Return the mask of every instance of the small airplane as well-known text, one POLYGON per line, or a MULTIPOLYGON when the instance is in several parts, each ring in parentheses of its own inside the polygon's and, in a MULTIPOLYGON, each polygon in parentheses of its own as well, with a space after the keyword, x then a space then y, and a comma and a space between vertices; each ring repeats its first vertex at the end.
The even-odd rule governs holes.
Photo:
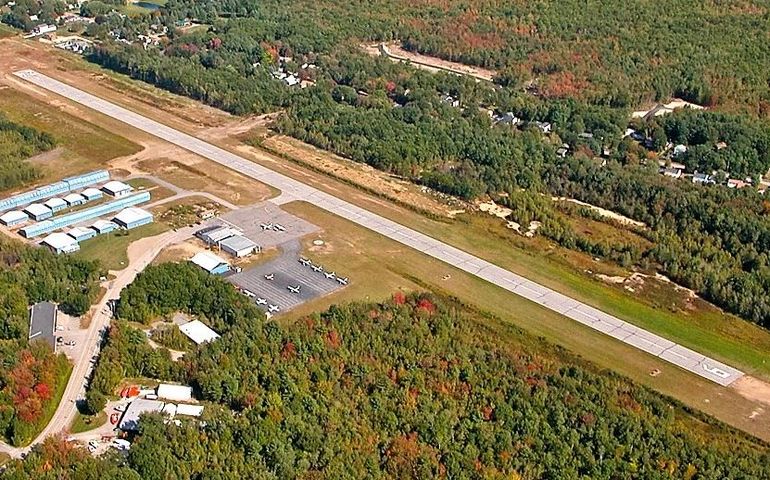
POLYGON ((325 272, 324 274, 327 279, 334 279, 336 276, 335 272, 325 272))
POLYGON ((246 289, 243 289, 242 291, 247 297, 252 298, 256 297, 256 295, 252 292, 246 289))
POLYGON ((272 223, 263 223, 259 225, 261 227, 263 231, 266 230, 272 230, 274 226, 272 223))
POLYGON ((268 306, 268 311, 272 313, 273 312, 279 312, 280 310, 279 306, 271 304, 271 305, 268 306))
POLYGON ((311 266, 314 272, 321 272, 323 271, 323 267, 319 265, 312 265, 311 263, 311 266))
POLYGON ((311 260, 304 258, 300 258, 299 261, 303 266, 307 266, 311 265, 311 260))
POLYGON ((294 286, 294 287, 290 285, 288 286, 287 287, 288 290, 293 293, 298 294, 300 293, 301 285, 297 284, 299 285, 294 286))
POLYGON ((258 305, 267 305, 267 300, 264 298, 257 298, 256 303, 258 305))
POLYGON ((276 231, 280 231, 282 232, 286 230, 281 224, 275 224, 274 223, 273 228, 276 231))
POLYGON ((273 280, 275 276, 275 274, 273 273, 268 273, 270 274, 265 274, 264 277, 267 280, 273 280))
POLYGON ((339 283, 342 285, 347 285, 348 283, 348 277, 337 277, 336 279, 338 283, 339 283))

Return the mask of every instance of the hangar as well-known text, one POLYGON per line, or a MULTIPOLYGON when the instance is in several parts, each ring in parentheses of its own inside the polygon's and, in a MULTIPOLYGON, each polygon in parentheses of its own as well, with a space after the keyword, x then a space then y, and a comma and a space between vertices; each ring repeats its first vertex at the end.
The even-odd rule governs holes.
POLYGON ((154 222, 153 221, 153 217, 151 213, 143 209, 135 207, 129 207, 118 213, 112 220, 116 224, 121 227, 127 229, 131 229, 154 222))
POLYGON ((148 413, 159 413, 163 411, 164 403, 160 401, 143 399, 139 398, 131 402, 125 412, 119 424, 119 428, 124 431, 137 431, 139 426, 139 419, 140 415, 148 413))
POLYGON ((188 401, 192 399, 192 387, 183 385, 161 384, 157 388, 157 396, 164 399, 176 401, 188 401))
POLYGON ((230 270, 230 265, 222 258, 208 251, 202 251, 194 255, 190 261, 210 274, 219 275, 226 273, 230 270))
POLYGON ((239 258, 247 256, 259 251, 257 244, 245 237, 241 236, 232 236, 227 238, 219 243, 220 248, 231 255, 239 258))
POLYGON ((56 212, 65 209, 68 205, 66 201, 61 198, 55 197, 50 199, 43 203, 43 205, 49 208, 52 212, 56 212))
POLYGON ((100 235, 111 232, 118 228, 118 225, 113 222, 105 220, 98 220, 90 227, 100 235))
POLYGON ((47 247, 56 254, 71 253, 78 251, 80 248, 77 240, 71 236, 61 232, 56 232, 49 235, 42 240, 41 244, 47 247))
POLYGON ((83 227, 74 227, 67 232, 67 234, 78 242, 80 242, 92 238, 96 236, 96 232, 92 229, 83 227))
POLYGON ((114 197, 121 197, 129 194, 133 189, 130 185, 119 181, 110 181, 102 186, 102 190, 108 194, 114 197))
POLYGON ((86 203, 86 198, 80 194, 76 193, 70 193, 64 197, 64 201, 66 201, 67 205, 71 207, 81 205, 86 203))
POLYGON ((44 220, 51 217, 53 214, 52 210, 44 205, 39 203, 34 203, 27 206, 24 210, 29 216, 36 221, 44 220))
POLYGON ((96 188, 91 187, 86 189, 81 192, 81 195, 89 201, 97 200, 98 199, 103 198, 103 192, 96 188))
POLYGON ((24 212, 15 210, 16 211, 10 211, 0 216, 0 223, 5 226, 10 227, 22 224, 29 220, 29 216, 24 212))

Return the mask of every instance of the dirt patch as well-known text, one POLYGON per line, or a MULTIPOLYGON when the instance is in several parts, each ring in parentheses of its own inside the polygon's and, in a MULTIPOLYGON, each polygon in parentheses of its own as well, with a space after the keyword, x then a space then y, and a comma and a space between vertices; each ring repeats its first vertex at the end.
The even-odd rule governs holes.
POLYGON ((58 147, 49 151, 38 154, 28 158, 27 161, 31 164, 38 166, 43 165, 47 165, 53 161, 57 160, 61 157, 64 152, 64 148, 58 147))
POLYGON ((288 156, 300 163, 313 169, 373 192, 400 203, 408 205, 431 214, 450 218, 463 210, 454 208, 420 191, 419 187, 408 181, 394 177, 367 165, 349 160, 313 147, 286 136, 277 135, 264 139, 262 146, 279 154, 288 156))
POLYGON ((397 43, 391 42, 392 43, 370 44, 361 46, 367 53, 373 56, 386 55, 394 61, 407 61, 419 68, 423 68, 432 71, 446 71, 469 76, 486 81, 492 81, 497 75, 496 71, 441 59, 436 57, 410 52, 404 49, 397 43))
POLYGON ((162 250, 158 256, 154 259, 153 264, 157 264, 171 262, 178 262, 187 260, 199 252, 205 250, 204 246, 198 242, 193 240, 188 240, 188 241, 170 246, 162 250))
POLYGON ((552 197, 552 201, 563 201, 576 204, 588 208, 601 216, 618 222, 624 225, 641 228, 646 228, 646 224, 643 223, 624 216, 615 212, 574 199, 563 197, 552 197))
POLYGON ((733 383, 732 383, 730 387, 737 391, 741 395, 749 400, 759 402, 770 405, 770 383, 765 382, 749 375, 745 375, 733 383))

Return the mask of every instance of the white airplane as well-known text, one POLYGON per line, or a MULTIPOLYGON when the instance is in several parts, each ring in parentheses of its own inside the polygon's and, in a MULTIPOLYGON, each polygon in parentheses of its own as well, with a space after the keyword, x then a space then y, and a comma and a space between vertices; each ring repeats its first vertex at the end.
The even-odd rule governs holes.
POLYGON ((274 273, 268 273, 270 274, 265 274, 264 277, 267 280, 273 280, 275 275, 274 273))
POLYGON ((268 311, 272 313, 273 312, 279 312, 280 310, 279 306, 271 304, 271 305, 268 306, 268 311))
POLYGON ((265 305, 267 304, 267 300, 264 298, 257 298, 256 303, 258 305, 265 305))
POLYGON ((247 297, 252 298, 256 297, 256 295, 252 292, 246 289, 242 289, 243 292, 247 297))
POLYGON ((323 267, 319 265, 312 265, 311 263, 311 266, 314 272, 321 272, 323 271, 323 267))
POLYGON ((311 260, 304 258, 300 258, 299 261, 303 266, 307 266, 311 265, 311 260))
POLYGON ((348 283, 348 278, 346 277, 337 277, 336 280, 342 285, 347 285, 348 283))
POLYGON ((288 290, 293 293, 298 294, 300 293, 301 285, 297 284, 299 285, 294 286, 294 287, 290 285, 288 286, 287 287, 288 290))
POLYGON ((335 272, 325 272, 324 274, 327 279, 334 279, 336 276, 335 272))
POLYGON ((260 224, 260 226, 264 232, 264 230, 269 230, 273 229, 273 224, 271 223, 264 223, 260 224))
POLYGON ((282 225, 278 224, 274 224, 273 227, 274 230, 276 231, 280 231, 282 232, 286 230, 282 225))

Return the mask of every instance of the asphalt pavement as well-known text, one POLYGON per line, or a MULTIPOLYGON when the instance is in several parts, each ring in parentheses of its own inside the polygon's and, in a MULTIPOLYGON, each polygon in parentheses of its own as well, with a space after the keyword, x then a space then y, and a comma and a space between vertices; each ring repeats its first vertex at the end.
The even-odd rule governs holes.
POLYGON ((21 70, 14 74, 39 87, 62 96, 211 160, 280 190, 281 194, 277 201, 283 203, 299 199, 333 214, 337 215, 458 268, 600 332, 723 386, 728 386, 743 375, 741 371, 630 324, 604 312, 547 288, 468 253, 378 215, 206 142, 32 70, 21 70))

